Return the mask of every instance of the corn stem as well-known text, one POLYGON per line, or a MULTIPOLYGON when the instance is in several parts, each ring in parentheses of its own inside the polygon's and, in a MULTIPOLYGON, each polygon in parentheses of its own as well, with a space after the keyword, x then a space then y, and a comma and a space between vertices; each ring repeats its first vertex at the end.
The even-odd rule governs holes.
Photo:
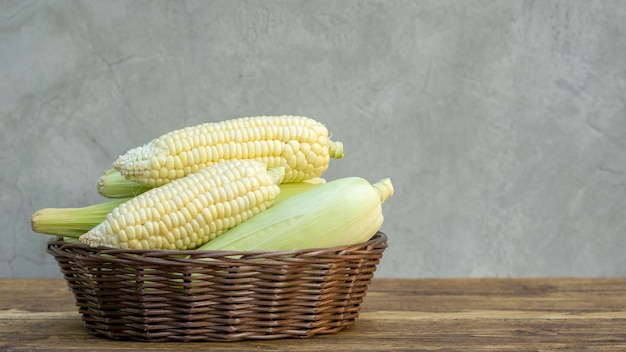
POLYGON ((99 178, 97 187, 100 194, 108 198, 130 198, 145 192, 151 188, 149 186, 127 179, 114 169, 111 169, 104 172, 103 175, 99 178))
POLYGON ((31 226, 33 231, 37 233, 76 238, 85 233, 103 221, 108 213, 112 211, 114 208, 128 200, 130 198, 121 198, 101 203, 79 208, 46 208, 39 210, 32 215, 31 220, 31 226))
POLYGON ((394 194, 394 188, 390 178, 386 178, 377 182, 372 185, 374 189, 378 192, 380 196, 381 204, 383 203, 394 194))

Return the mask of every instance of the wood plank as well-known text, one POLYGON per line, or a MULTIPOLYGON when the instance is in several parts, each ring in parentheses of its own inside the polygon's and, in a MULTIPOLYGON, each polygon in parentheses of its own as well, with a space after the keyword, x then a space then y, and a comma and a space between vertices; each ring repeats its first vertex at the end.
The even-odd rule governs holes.
POLYGON ((70 292, 64 280, 56 279, 0 279, 0 310, 10 308, 42 312, 49 311, 56 311, 57 309, 70 310, 76 310, 74 298, 70 292))
POLYGON ((407 351, 463 350, 468 351, 544 351, 577 350, 609 351, 626 350, 626 279, 376 279, 371 285, 362 307, 360 315, 353 328, 331 335, 321 335, 306 339, 290 339, 213 343, 154 343, 117 341, 91 336, 85 330, 72 297, 63 280, 49 279, 0 279, 0 351, 189 351, 193 350, 230 351, 255 350, 290 351, 407 351))
MULTIPOLYGON (((461 348, 465 350, 486 350, 491 348, 503 350, 521 350, 532 347, 552 350, 591 347, 598 351, 608 348, 613 349, 617 347, 626 348, 626 337, 622 334, 615 334, 616 324, 623 326, 624 320, 616 321, 610 319, 588 320, 580 319, 563 321, 556 319, 545 320, 511 319, 447 319, 430 320, 404 319, 374 320, 364 317, 352 329, 333 335, 315 337, 305 340, 283 340, 222 343, 202 343, 207 350, 220 351, 246 350, 263 346, 277 350, 296 350, 308 351, 325 350, 346 351, 350 350, 361 351, 416 349, 461 348)), ((83 332, 68 334, 64 331, 70 330, 77 332, 77 320, 56 320, 52 326, 49 320, 15 327, 14 350, 45 350, 53 346, 62 346, 63 350, 78 350, 88 348, 93 351, 120 350, 175 350, 184 351, 197 349, 197 343, 163 343, 157 344, 114 341, 92 337, 83 332), (23 328, 34 328, 39 332, 33 333, 25 333, 23 328)))
POLYGON ((410 306, 422 311, 453 311, 465 309, 514 309, 521 306, 527 309, 542 310, 560 310, 576 311, 595 310, 608 311, 626 308, 626 279, 444 279, 419 279, 415 280, 384 280, 376 281, 368 293, 361 310, 367 310, 374 306, 379 309, 400 310, 410 306))

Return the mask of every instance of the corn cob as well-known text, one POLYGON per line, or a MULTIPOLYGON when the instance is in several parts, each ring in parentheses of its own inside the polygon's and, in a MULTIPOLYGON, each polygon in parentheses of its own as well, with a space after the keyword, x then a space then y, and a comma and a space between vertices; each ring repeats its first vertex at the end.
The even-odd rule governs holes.
MULTIPOLYGON (((113 211, 116 207, 130 199, 130 197, 110 200, 103 202, 83 207, 71 208, 46 208, 36 211, 31 217, 31 227, 34 232, 51 235, 63 236, 78 239, 80 235, 84 234, 105 220, 107 215, 113 211)), ((321 177, 303 182, 295 183, 284 183, 279 185, 280 192, 274 200, 273 206, 297 194, 301 193, 325 182, 321 177)))
POLYGON ((266 163, 269 168, 281 166, 285 167, 284 183, 301 181, 320 176, 328 168, 329 158, 341 158, 343 154, 343 146, 341 142, 330 141, 327 127, 308 117, 286 116, 267 116, 247 117, 202 124, 169 132, 144 145, 130 150, 115 161, 113 167, 128 179, 152 187, 157 187, 195 172, 214 163, 232 159, 252 159, 266 163))
POLYGON ((101 223, 79 237, 81 242, 93 247, 101 246, 128 249, 193 249, 215 238, 225 231, 239 224, 270 207, 280 191, 279 185, 284 175, 284 167, 279 167, 268 170, 264 163, 251 160, 231 160, 205 168, 157 188, 152 189, 133 198, 113 209, 101 223))
POLYGON ((294 250, 312 248, 325 248, 337 246, 358 244, 369 240, 380 228, 383 222, 382 203, 394 194, 393 186, 389 177, 372 185, 364 179, 357 177, 347 177, 325 183, 286 199, 234 228, 224 233, 218 238, 198 248, 200 250, 230 250, 237 251, 260 250, 294 250))

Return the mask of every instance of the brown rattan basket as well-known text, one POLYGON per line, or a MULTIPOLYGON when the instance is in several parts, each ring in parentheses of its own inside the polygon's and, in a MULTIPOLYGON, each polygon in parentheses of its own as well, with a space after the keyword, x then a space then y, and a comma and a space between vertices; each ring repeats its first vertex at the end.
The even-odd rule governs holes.
POLYGON ((251 339, 304 338, 319 334, 335 333, 353 325, 373 275, 387 245, 387 235, 379 232, 367 242, 357 245, 332 248, 291 251, 257 251, 251 252, 199 251, 130 250, 95 248, 54 239, 49 241, 47 250, 56 260, 76 301, 87 330, 93 335, 115 339, 147 341, 230 341, 251 339))

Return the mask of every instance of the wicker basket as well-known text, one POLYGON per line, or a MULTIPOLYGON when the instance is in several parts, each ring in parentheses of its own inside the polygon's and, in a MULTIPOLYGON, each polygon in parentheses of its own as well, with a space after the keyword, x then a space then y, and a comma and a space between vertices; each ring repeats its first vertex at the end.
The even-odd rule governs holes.
POLYGON ((304 338, 319 334, 330 334, 352 326, 359 313, 360 307, 377 266, 387 245, 387 236, 379 231, 371 240, 359 245, 314 250, 237 252, 205 251, 127 250, 94 248, 57 239, 49 241, 47 251, 56 259, 74 297, 87 329, 93 335, 116 339, 147 341, 230 341, 251 339, 304 338))

